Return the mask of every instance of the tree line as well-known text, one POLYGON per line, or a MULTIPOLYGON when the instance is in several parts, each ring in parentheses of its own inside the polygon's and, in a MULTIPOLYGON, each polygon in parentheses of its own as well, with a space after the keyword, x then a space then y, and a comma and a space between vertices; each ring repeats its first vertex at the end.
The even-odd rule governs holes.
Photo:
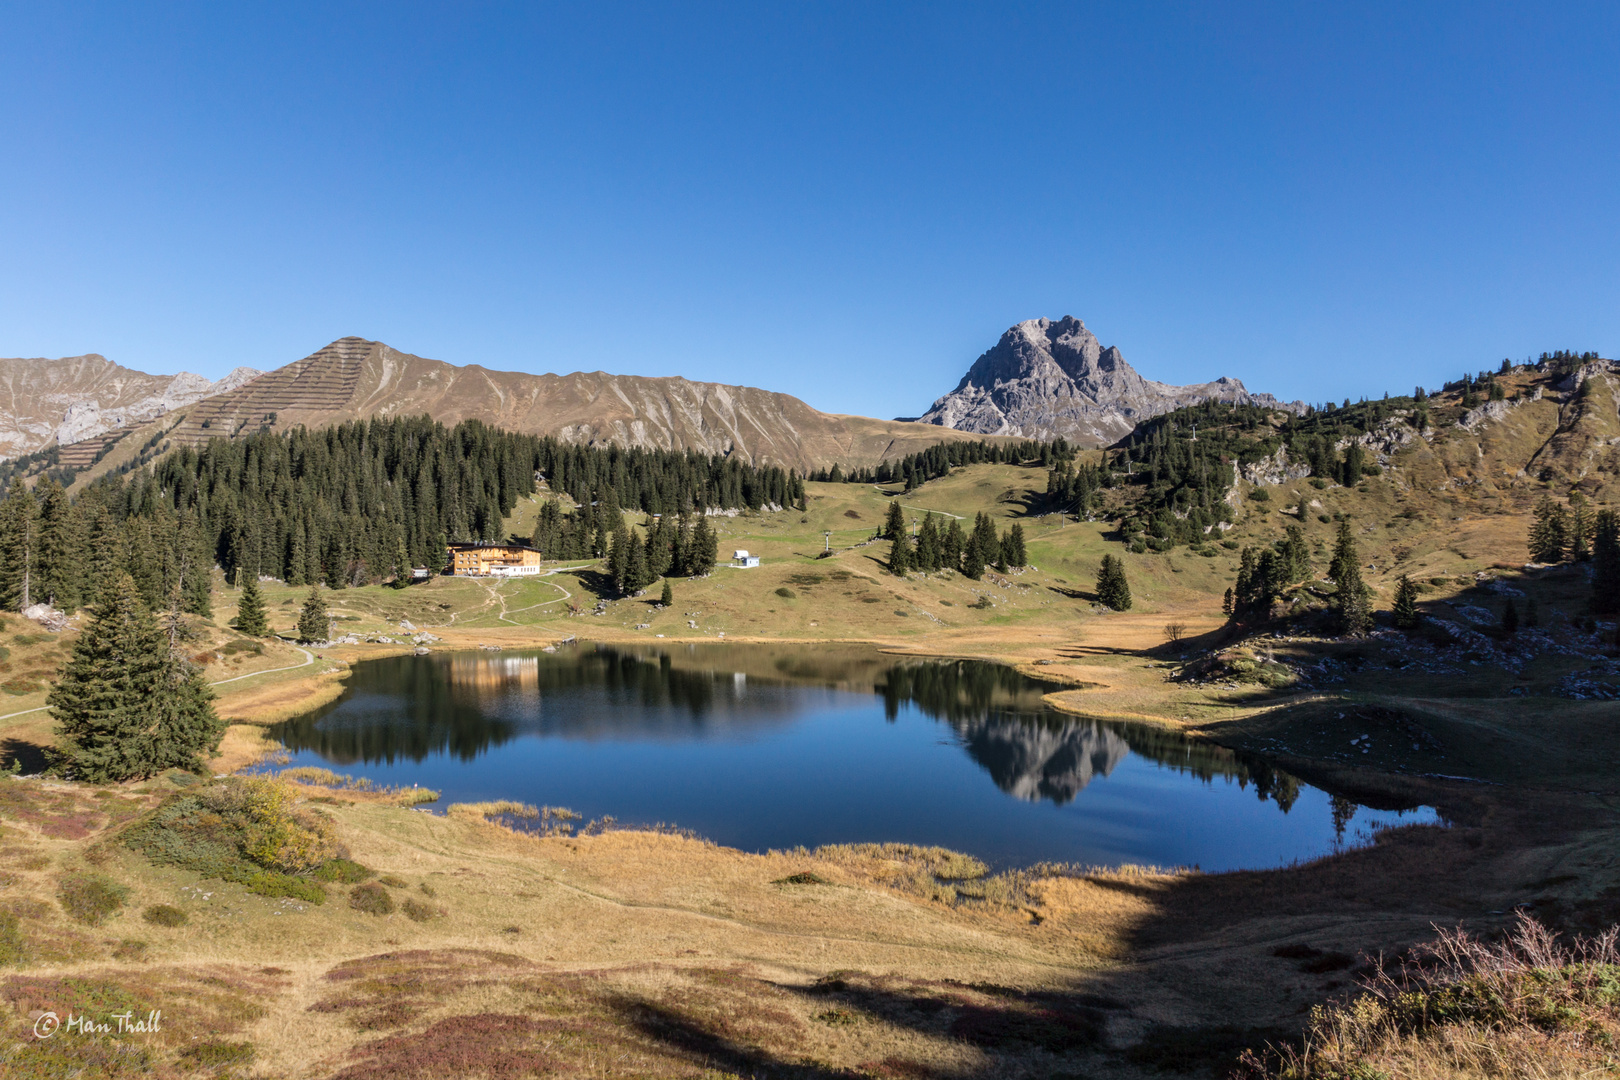
POLYGON ((975 464, 1024 464, 1034 462, 1045 468, 1070 459, 1075 450, 1063 437, 1049 441, 1025 440, 1017 442, 994 442, 989 440, 942 442, 895 460, 884 462, 874 467, 846 470, 839 465, 811 472, 808 479, 818 482, 884 484, 904 481, 906 492, 912 491, 925 482, 947 476, 953 468, 975 464))
POLYGON ((901 504, 896 500, 889 502, 885 523, 877 536, 892 541, 888 566, 891 573, 901 577, 912 571, 931 572, 954 570, 974 580, 980 579, 988 565, 1002 570, 1029 565, 1022 525, 1014 522, 1006 532, 999 532, 990 516, 980 511, 970 532, 963 529, 959 519, 951 516, 943 527, 939 524, 940 515, 925 511, 913 536, 908 528, 901 504))
POLYGON ((1591 564, 1590 601, 1592 612, 1598 615, 1620 614, 1620 514, 1608 507, 1594 512, 1583 495, 1575 493, 1566 505, 1546 494, 1536 504, 1527 540, 1532 560, 1541 564, 1586 563, 1591 564))
POLYGON ((147 607, 161 610, 178 591, 186 611, 208 617, 211 568, 218 564, 233 585, 240 574, 274 577, 293 585, 355 586, 404 576, 414 566, 442 569, 450 540, 503 540, 503 523, 520 499, 536 492, 538 477, 581 506, 563 533, 560 513, 553 511, 554 534, 541 539, 552 558, 604 554, 623 511, 682 516, 714 508, 734 509, 803 504, 803 480, 791 471, 748 464, 732 457, 672 451, 587 447, 495 429, 474 420, 448 427, 421 417, 353 422, 319 430, 262 431, 239 440, 214 439, 199 448, 181 448, 137 471, 100 478, 72 500, 55 477, 14 484, 0 506, 0 603, 14 609, 39 601, 69 611, 94 601, 116 571, 128 572, 147 607))

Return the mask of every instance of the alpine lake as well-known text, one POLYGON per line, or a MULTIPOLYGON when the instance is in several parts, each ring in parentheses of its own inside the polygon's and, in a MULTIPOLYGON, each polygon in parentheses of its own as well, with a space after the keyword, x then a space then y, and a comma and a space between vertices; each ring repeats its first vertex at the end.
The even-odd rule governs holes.
POLYGON ((1379 828, 1440 820, 1430 806, 1370 808, 1331 794, 1254 758, 1155 727, 1082 718, 1053 709, 1042 699, 1053 687, 991 662, 896 657, 868 647, 707 644, 631 647, 585 643, 545 651, 449 652, 359 662, 338 701, 273 729, 295 766, 322 766, 382 785, 431 787, 442 799, 424 808, 501 799, 571 809, 587 821, 676 827, 745 851, 884 841, 944 846, 1004 868, 1046 861, 1095 865, 1140 864, 1216 871, 1278 867, 1367 843, 1379 828))

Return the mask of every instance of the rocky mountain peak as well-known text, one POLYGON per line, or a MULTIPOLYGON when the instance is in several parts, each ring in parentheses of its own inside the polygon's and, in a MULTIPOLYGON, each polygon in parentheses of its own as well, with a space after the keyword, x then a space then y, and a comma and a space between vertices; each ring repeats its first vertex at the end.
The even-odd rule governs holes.
POLYGON ((1303 411, 1303 403, 1282 404, 1269 394, 1250 393, 1239 380, 1223 377, 1209 383, 1176 387, 1144 379, 1124 358, 1118 347, 1104 347, 1081 320, 1067 316, 1057 320, 1042 318, 1026 320, 1008 328, 996 345, 976 359, 954 391, 937 400, 919 421, 976 433, 1048 439, 1060 436, 1085 446, 1109 445, 1130 432, 1141 420, 1210 399, 1303 411))

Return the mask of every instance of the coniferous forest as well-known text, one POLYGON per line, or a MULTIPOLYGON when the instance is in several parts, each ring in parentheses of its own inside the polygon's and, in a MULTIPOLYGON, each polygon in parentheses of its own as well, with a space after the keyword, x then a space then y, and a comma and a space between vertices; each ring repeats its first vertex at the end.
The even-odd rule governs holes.
POLYGON ((209 615, 209 575, 216 563, 233 585, 241 572, 278 578, 292 585, 353 586, 385 580, 412 566, 442 567, 448 541, 502 539, 503 522, 520 499, 535 493, 539 479, 580 507, 574 515, 552 510, 552 521, 590 539, 617 531, 620 511, 677 516, 702 510, 803 505, 803 480, 791 471, 693 452, 587 447, 507 432, 471 420, 450 428, 424 417, 356 422, 315 431, 260 432, 238 441, 214 439, 199 449, 181 448, 140 470, 99 478, 72 499, 55 477, 45 476, 32 489, 14 484, 0 508, 0 602, 12 610, 39 601, 69 611, 91 602, 119 570, 129 573, 143 602, 156 611, 177 594, 190 612, 209 615))

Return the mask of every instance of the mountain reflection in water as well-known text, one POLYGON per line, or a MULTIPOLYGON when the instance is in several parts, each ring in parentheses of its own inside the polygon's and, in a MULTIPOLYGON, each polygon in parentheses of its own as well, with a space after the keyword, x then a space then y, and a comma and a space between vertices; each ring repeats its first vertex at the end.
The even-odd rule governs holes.
POLYGON ((908 706, 948 725, 967 754, 987 772, 999 789, 1022 800, 1068 804, 1096 778, 1109 776, 1132 752, 1202 779, 1231 778, 1287 811, 1299 793, 1298 781, 1283 772, 1157 728, 1069 716, 1050 709, 1042 698, 1051 688, 999 664, 970 660, 924 661, 866 656, 854 666, 773 662, 751 674, 726 654, 738 646, 640 650, 596 646, 541 653, 460 653, 386 658, 358 664, 340 701, 277 728, 272 734, 292 751, 313 751, 335 765, 421 760, 444 753, 469 762, 521 736, 578 740, 642 740, 745 739, 794 722, 806 705, 806 691, 876 693, 891 723, 908 706))

